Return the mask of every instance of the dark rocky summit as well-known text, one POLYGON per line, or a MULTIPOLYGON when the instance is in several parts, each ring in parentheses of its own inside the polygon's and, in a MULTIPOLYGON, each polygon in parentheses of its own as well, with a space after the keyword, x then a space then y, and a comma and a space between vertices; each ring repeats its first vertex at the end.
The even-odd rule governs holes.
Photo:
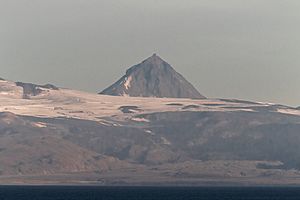
POLYGON ((132 67, 126 71, 126 75, 125 75, 115 83, 100 93, 101 94, 117 96, 150 97, 156 97, 163 98, 161 97, 176 98, 184 98, 201 99, 206 98, 198 92, 185 78, 174 70, 170 65, 155 54, 154 55, 145 60, 141 63, 132 67))
POLYGON ((35 96, 40 94, 43 90, 44 89, 58 90, 59 88, 51 84, 42 85, 38 85, 30 83, 16 82, 16 85, 22 87, 23 87, 23 94, 24 98, 28 98, 30 96, 35 96))

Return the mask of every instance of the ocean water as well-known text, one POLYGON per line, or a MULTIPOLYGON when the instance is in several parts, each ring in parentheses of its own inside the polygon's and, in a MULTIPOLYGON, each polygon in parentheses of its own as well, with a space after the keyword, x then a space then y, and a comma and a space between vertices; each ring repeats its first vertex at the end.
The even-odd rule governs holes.
POLYGON ((300 188, 294 187, 287 188, 271 187, 253 187, 249 188, 241 187, 97 187, 91 186, 87 187, 75 186, 0 186, 0 200, 300 200, 300 188))

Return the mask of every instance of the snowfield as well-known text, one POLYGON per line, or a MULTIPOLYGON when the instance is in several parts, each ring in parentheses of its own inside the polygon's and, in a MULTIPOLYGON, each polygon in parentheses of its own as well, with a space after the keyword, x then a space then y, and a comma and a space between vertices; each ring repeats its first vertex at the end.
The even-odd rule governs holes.
MULTIPOLYGON (((122 121, 129 118, 133 121, 147 122, 149 120, 146 119, 134 117, 134 115, 160 112, 185 111, 208 111, 212 112, 216 111, 223 112, 233 112, 237 111, 254 112, 258 109, 263 109, 274 108, 275 104, 256 102, 248 102, 236 100, 204 99, 199 100, 166 98, 146 98, 140 97, 114 96, 102 95, 73 90, 68 89, 50 90, 45 90, 40 94, 36 96, 31 96, 30 99, 23 99, 22 91, 22 87, 16 86, 14 82, 4 81, 0 81, 0 89, 5 90, 4 92, 0 92, 0 112, 10 112, 18 115, 31 116, 35 116, 51 118, 60 117, 83 119, 101 122, 105 122, 107 117, 113 118, 122 121), (119 110, 123 106, 134 106, 138 108, 138 110, 130 110, 132 113, 124 113, 119 110)), ((300 116, 300 110, 292 108, 279 108, 272 111, 287 114, 300 116)), ((130 78, 128 78, 125 87, 130 87, 130 78)))

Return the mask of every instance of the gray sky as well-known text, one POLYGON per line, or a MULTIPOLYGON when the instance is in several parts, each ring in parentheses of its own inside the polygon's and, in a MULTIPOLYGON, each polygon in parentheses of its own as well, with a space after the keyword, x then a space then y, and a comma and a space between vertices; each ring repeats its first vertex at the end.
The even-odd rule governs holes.
POLYGON ((150 56, 155 52, 167 61, 179 72, 198 88, 200 92, 209 97, 236 98, 251 100, 276 102, 291 105, 300 105, 300 0, 160 0, 0 0, 0 77, 14 80, 41 83, 52 83, 59 86, 94 92, 100 91, 124 74, 126 69, 150 56))

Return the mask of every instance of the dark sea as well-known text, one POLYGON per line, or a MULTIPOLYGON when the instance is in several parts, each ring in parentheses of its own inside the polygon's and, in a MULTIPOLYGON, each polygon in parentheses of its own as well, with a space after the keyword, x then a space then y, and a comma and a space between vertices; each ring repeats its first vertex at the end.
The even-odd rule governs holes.
POLYGON ((98 187, 90 186, 86 187, 76 186, 0 186, 0 200, 300 200, 300 188, 294 187, 287 188, 271 187, 262 187, 258 188, 252 187, 250 188, 240 187, 98 187))

